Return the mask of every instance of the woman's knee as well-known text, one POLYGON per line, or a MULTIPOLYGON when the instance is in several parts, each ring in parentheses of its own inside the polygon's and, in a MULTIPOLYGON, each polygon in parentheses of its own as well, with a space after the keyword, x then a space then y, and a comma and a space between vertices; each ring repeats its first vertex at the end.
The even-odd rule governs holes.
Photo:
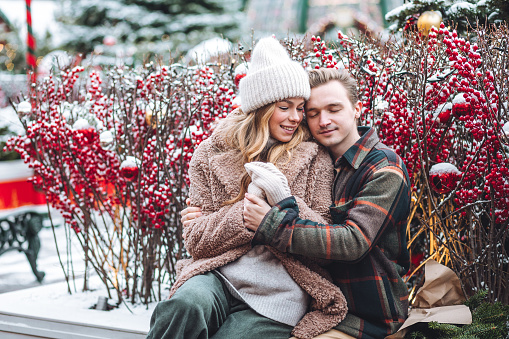
POLYGON ((196 276, 190 279, 184 283, 168 301, 172 308, 179 310, 208 310, 215 305, 226 302, 226 297, 221 282, 216 276, 211 273, 207 273, 209 274, 196 276))
POLYGON ((168 307, 180 312, 180 311, 203 310, 207 309, 214 303, 214 299, 211 292, 206 290, 195 290, 191 291, 185 291, 188 293, 183 293, 177 294, 177 293, 168 300, 168 307))
POLYGON ((202 319, 206 319, 208 314, 212 313, 212 304, 211 299, 207 297, 209 293, 205 291, 195 291, 189 290, 184 293, 175 293, 170 299, 159 302, 156 306, 152 315, 151 322, 151 326, 161 326, 166 327, 172 324, 186 322, 190 320, 194 320, 191 322, 198 322, 202 319))

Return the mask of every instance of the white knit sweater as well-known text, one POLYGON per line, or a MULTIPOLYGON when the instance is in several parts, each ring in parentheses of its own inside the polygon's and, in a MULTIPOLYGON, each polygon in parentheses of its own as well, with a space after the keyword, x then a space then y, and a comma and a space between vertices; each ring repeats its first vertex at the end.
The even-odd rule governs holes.
POLYGON ((308 294, 293 280, 278 258, 263 245, 257 245, 239 259, 217 269, 225 279, 227 287, 233 296, 245 302, 258 313, 268 318, 294 327, 306 313, 310 299, 308 294))

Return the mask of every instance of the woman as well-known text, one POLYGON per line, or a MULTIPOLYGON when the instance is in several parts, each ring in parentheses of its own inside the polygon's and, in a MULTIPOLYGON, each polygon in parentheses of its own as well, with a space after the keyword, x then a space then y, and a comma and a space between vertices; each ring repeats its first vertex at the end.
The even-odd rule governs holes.
MULTIPOLYGON (((300 338, 309 338, 331 329, 346 315, 346 302, 340 290, 325 277, 327 273, 311 262, 304 263, 267 246, 251 246, 252 232, 244 227, 242 217, 243 199, 246 192, 262 194, 261 190, 251 183, 243 164, 259 162, 273 163, 284 174, 292 193, 298 201, 301 217, 326 221, 330 204, 330 191, 333 175, 331 160, 326 151, 313 142, 308 142, 308 130, 302 125, 304 100, 309 99, 310 91, 308 77, 302 66, 291 60, 283 47, 273 38, 260 39, 253 51, 250 69, 240 83, 241 110, 232 113, 219 124, 211 137, 199 145, 190 163, 190 197, 192 205, 201 207, 203 215, 184 226, 185 246, 193 258, 179 262, 178 277, 170 292, 170 299, 159 304, 154 311, 148 338, 288 338, 291 333, 300 338)), ((269 192, 269 201, 278 202, 287 192, 269 192)), ((265 164, 267 172, 272 170, 269 164, 265 164)))

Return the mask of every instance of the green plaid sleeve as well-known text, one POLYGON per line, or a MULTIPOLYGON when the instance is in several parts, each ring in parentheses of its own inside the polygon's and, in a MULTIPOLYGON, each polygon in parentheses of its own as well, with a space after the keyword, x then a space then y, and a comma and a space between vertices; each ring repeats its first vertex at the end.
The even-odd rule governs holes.
POLYGON ((274 206, 265 217, 256 233, 254 241, 258 244, 266 244, 275 247, 281 251, 313 257, 353 262, 360 260, 367 254, 376 243, 380 234, 389 227, 394 226, 396 222, 405 216, 408 210, 408 189, 401 169, 394 167, 385 167, 381 170, 375 171, 372 177, 352 199, 345 202, 336 202, 336 206, 331 207, 331 213, 335 224, 322 224, 298 218, 298 209, 294 198, 289 198, 274 206))

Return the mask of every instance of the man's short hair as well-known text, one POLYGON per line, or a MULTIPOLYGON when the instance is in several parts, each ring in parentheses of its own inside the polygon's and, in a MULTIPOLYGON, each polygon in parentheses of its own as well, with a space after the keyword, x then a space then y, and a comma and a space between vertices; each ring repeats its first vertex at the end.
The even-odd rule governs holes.
POLYGON ((349 99, 353 105, 359 101, 357 87, 357 82, 347 71, 343 69, 325 68, 321 68, 317 69, 313 69, 308 72, 311 89, 327 83, 331 81, 337 81, 341 83, 345 89, 347 93, 349 99))

